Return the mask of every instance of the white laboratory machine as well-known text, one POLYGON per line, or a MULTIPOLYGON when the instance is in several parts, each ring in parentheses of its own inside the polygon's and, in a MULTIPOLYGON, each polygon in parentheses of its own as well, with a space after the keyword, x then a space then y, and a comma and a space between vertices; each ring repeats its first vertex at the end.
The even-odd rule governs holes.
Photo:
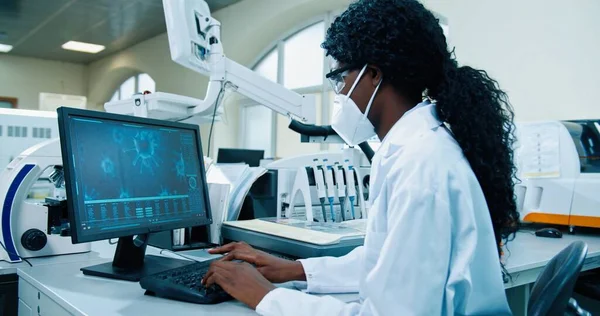
POLYGON ((0 108, 0 149, 0 167, 4 167, 25 150, 32 146, 47 140, 58 137, 58 133, 57 116, 55 112, 0 108))
POLYGON ((0 109, 0 166, 3 170, 0 174, 0 240, 2 244, 0 259, 10 262, 20 262, 22 258, 26 258, 83 252, 90 251, 90 244, 72 245, 63 211, 65 210, 64 195, 60 190, 62 177, 60 146, 58 144, 58 129, 56 112, 52 112, 12 109, 0 109))
POLYGON ((575 227, 589 227, 600 228, 600 120, 576 120, 572 121, 558 121, 522 123, 517 126, 518 150, 517 148, 518 175, 519 179, 516 186, 517 205, 523 221, 528 222, 569 226, 571 230, 575 227))
POLYGON ((59 139, 55 138, 29 148, 11 162, 0 174, 0 221, 0 238, 3 248, 0 254, 0 259, 10 262, 19 262, 24 258, 40 257, 84 252, 88 252, 91 248, 89 243, 79 244, 72 244, 66 215, 66 205, 59 139), (55 188, 50 195, 42 201, 28 198, 32 188, 44 173, 50 171, 49 179, 55 188))
POLYGON ((303 258, 323 256, 340 256, 345 255, 364 242, 367 209, 369 166, 361 164, 355 168, 349 161, 361 161, 364 156, 356 150, 351 149, 344 152, 324 152, 283 159, 266 166, 266 173, 255 181, 247 194, 243 209, 236 220, 225 221, 221 227, 222 241, 243 241, 257 248, 292 258, 303 258), (341 168, 337 173, 329 171, 336 167, 341 168))

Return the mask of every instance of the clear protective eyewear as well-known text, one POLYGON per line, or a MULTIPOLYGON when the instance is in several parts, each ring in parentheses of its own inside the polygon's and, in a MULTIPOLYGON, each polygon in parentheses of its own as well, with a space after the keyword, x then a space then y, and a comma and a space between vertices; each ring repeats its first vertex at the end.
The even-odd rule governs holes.
POLYGON ((354 66, 346 66, 341 68, 334 70, 330 72, 325 76, 331 84, 333 90, 336 94, 340 94, 344 88, 346 84, 344 79, 348 76, 349 72, 355 68, 354 66))

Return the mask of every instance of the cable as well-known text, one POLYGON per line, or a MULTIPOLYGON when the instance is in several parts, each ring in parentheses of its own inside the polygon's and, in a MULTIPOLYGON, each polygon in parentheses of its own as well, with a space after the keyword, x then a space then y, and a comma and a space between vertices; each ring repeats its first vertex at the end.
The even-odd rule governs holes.
POLYGON ((328 197, 330 207, 330 211, 333 223, 334 222, 336 222, 334 211, 333 203, 333 199, 331 196, 329 199, 328 197))
POLYGON ((207 156, 210 156, 211 142, 213 130, 216 114, 217 109, 219 105, 219 102, 224 90, 222 87, 217 96, 217 97, 214 108, 213 113, 210 129, 209 134, 208 141, 208 145, 207 156))
POLYGON ((180 122, 184 121, 193 117, 193 115, 191 115, 186 117, 185 117, 178 120, 176 120, 176 122, 180 122))
MULTIPOLYGON (((5 245, 1 242, 0 241, 0 245, 7 253, 8 254, 14 255, 16 256, 20 259, 24 261, 31 267, 33 267, 33 266, 27 259, 23 258, 17 254, 15 253, 10 252, 6 249, 5 245)), ((8 262, 7 260, 3 260, 3 261, 7 261, 8 262)))
POLYGON ((108 243, 111 245, 114 245, 118 243, 118 241, 116 242, 112 242, 112 238, 110 239, 108 239, 108 243))
POLYGON ((326 216, 325 199, 326 198, 320 198, 320 201, 322 212, 324 222, 327 222, 326 216))
POLYGON ((167 251, 167 252, 175 255, 190 261, 196 261, 196 262, 198 261, 191 258, 175 252, 171 250, 167 249, 163 249, 158 253, 161 254, 164 252, 162 251, 167 251))

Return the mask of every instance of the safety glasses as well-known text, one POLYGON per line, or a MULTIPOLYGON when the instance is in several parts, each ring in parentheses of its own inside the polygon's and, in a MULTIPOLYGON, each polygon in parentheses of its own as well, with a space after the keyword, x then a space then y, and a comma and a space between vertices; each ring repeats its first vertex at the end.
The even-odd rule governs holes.
POLYGON ((350 65, 349 66, 345 66, 330 72, 325 76, 328 80, 332 86, 333 90, 336 94, 340 94, 346 85, 345 81, 345 77, 347 77, 350 71, 357 67, 350 65))

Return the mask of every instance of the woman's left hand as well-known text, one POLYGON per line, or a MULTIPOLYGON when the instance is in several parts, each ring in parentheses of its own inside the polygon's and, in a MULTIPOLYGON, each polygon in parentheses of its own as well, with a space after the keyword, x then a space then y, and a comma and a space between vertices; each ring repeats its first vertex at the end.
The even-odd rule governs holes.
POLYGON ((209 286, 215 283, 219 285, 222 289, 238 300, 246 304, 254 310, 256 307, 269 292, 275 288, 258 270, 251 265, 245 262, 223 261, 218 260, 212 263, 208 271, 204 277, 203 282, 205 286, 209 286))

